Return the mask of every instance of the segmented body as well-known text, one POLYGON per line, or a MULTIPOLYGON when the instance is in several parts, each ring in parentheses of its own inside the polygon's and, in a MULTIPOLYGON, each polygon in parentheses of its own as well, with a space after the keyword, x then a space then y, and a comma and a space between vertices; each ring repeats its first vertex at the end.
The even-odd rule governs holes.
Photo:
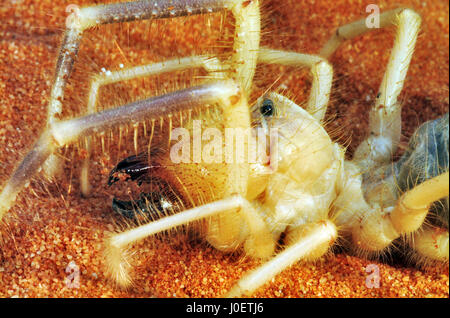
MULTIPOLYGON (((400 159, 392 164, 378 168, 375 172, 369 171, 364 174, 364 187, 366 196, 370 197, 374 193, 379 193, 381 187, 385 192, 384 204, 391 204, 397 200, 402 194, 429 179, 437 176, 449 170, 449 114, 447 113, 436 119, 427 122, 418 127, 410 139, 407 147, 400 159)), ((448 197, 434 204, 433 211, 430 219, 434 225, 441 226, 448 229, 449 217, 449 212, 448 197)))
MULTIPOLYGON (((434 120, 426 122, 418 128, 410 139, 407 149, 401 158, 393 165, 394 177, 398 186, 398 193, 400 194, 410 189, 426 180, 439 175, 449 170, 449 113, 446 114, 434 120)), ((438 217, 436 225, 442 226, 448 229, 449 217, 449 196, 434 205, 433 211, 438 217)))

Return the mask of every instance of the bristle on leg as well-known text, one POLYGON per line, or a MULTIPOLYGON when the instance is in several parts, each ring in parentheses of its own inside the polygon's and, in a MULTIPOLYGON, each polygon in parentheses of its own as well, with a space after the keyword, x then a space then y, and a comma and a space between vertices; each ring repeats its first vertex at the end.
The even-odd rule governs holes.
POLYGON ((130 261, 130 254, 129 250, 127 246, 120 245, 115 243, 114 237, 111 235, 105 242, 104 254, 106 263, 106 273, 109 278, 116 284, 122 288, 126 289, 131 287, 133 283, 130 273, 132 267, 130 261))

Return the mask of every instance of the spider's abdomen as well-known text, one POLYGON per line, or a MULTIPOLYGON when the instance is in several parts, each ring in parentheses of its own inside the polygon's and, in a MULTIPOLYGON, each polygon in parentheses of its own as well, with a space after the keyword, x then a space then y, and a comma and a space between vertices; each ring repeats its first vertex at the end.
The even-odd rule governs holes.
MULTIPOLYGON (((435 177, 449 170, 449 114, 447 113, 441 117, 423 124, 417 129, 411 138, 407 150, 398 162, 394 165, 395 177, 400 191, 404 192, 423 182, 428 179, 435 177)), ((434 205, 433 210, 437 215, 438 223, 448 228, 449 214, 449 198, 447 197, 434 205)))
POLYGON ((428 179, 443 173, 449 169, 449 113, 437 119, 425 123, 419 127, 411 138, 407 150, 401 158, 395 165, 396 174, 400 189, 406 191, 428 179))
MULTIPOLYGON (((364 186, 365 196, 368 202, 374 202, 383 206, 393 206, 403 193, 411 189, 429 179, 437 176, 449 170, 449 113, 432 121, 426 122, 417 129, 411 138, 406 151, 397 162, 383 166, 374 171, 369 171, 364 174, 364 186)), ((442 200, 434 204, 429 219, 434 224, 448 228, 449 212, 448 196, 442 200)))

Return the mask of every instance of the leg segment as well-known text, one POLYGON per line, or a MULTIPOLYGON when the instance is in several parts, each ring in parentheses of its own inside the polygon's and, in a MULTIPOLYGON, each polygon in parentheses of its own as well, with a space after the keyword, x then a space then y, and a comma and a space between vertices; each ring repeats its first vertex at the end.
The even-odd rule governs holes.
POLYGON ((54 122, 56 114, 61 114, 62 106, 60 100, 62 100, 66 79, 70 76, 75 57, 77 53, 82 33, 87 29, 104 24, 127 22, 139 20, 169 18, 208 13, 229 9, 233 12, 237 21, 237 27, 236 34, 239 34, 239 40, 235 42, 234 66, 238 68, 240 83, 251 82, 253 77, 251 72, 246 72, 248 67, 237 65, 248 64, 246 58, 251 58, 256 66, 256 52, 252 54, 250 52, 259 49, 259 1, 254 1, 250 4, 244 4, 237 0, 174 0, 169 2, 145 1, 125 2, 87 7, 80 9, 77 16, 67 28, 57 64, 56 76, 50 100, 48 112, 48 123, 54 122))
MULTIPOLYGON (((87 7, 81 9, 76 13, 76 17, 72 19, 67 27, 58 58, 56 69, 55 77, 48 106, 47 127, 57 121, 57 117, 62 111, 62 101, 64 97, 64 91, 67 81, 71 74, 74 62, 77 55, 80 43, 84 30, 99 25, 120 22, 124 22, 147 19, 159 19, 164 18, 190 15, 216 11, 223 9, 223 0, 176 0, 169 2, 140 1, 121 3, 117 3, 87 7)), ((55 175, 60 168, 60 161, 55 155, 51 154, 43 166, 45 172, 48 177, 55 175)))
POLYGON ((319 56, 289 52, 274 50, 265 48, 261 48, 258 57, 258 62, 264 63, 288 65, 289 66, 305 66, 310 68, 312 73, 313 81, 307 107, 308 112, 319 121, 323 121, 327 108, 330 96, 333 75, 333 71, 332 67, 327 60, 319 56))
POLYGON ((245 295, 249 295, 276 276, 278 274, 296 262, 303 259, 315 259, 323 254, 318 255, 316 251, 327 251, 337 237, 337 230, 334 224, 329 221, 324 221, 304 226, 299 232, 297 241, 292 243, 282 252, 272 259, 248 274, 237 282, 233 288, 224 297, 239 297, 245 295))
POLYGON ((422 231, 418 231, 414 234, 412 246, 419 255, 425 257, 429 259, 441 261, 449 261, 449 231, 439 228, 425 227, 422 231))
POLYGON ((107 275, 116 283, 122 287, 128 287, 132 282, 129 272, 131 266, 127 258, 126 247, 130 244, 149 236, 155 234, 174 228, 178 226, 187 224, 215 215, 224 211, 229 211, 240 207, 235 197, 229 197, 229 198, 214 202, 178 213, 141 226, 113 236, 106 241, 105 255, 107 264, 107 275))
POLYGON ((82 8, 77 12, 76 16, 67 27, 64 40, 60 50, 57 64, 55 80, 52 91, 48 109, 48 124, 52 123, 55 119, 56 115, 61 113, 62 109, 61 101, 63 97, 66 81, 69 77, 71 73, 73 64, 80 44, 82 34, 85 30, 98 25, 149 19, 160 19, 164 18, 185 16, 217 11, 224 9, 224 1, 220 0, 175 0, 170 2, 142 1, 118 3, 94 6, 82 8))
MULTIPOLYGON (((193 68, 203 68, 216 79, 224 79, 225 77, 222 66, 219 60, 213 57, 201 56, 193 56, 191 57, 183 58, 145 65, 112 72, 106 74, 102 73, 95 76, 91 83, 88 103, 87 108, 87 114, 94 114, 97 110, 97 99, 99 92, 101 86, 137 78, 145 77, 158 74, 193 68)), ((89 167, 91 148, 91 142, 90 137, 87 137, 87 157, 83 163, 80 178, 81 190, 83 195, 87 197, 90 193, 89 172, 89 167)))
POLYGON ((132 282, 129 276, 129 264, 126 260, 126 247, 132 243, 158 233, 210 217, 215 217, 221 214, 228 214, 235 210, 240 212, 236 215, 238 222, 245 221, 253 239, 250 244, 246 244, 245 248, 257 257, 265 257, 270 256, 273 252, 275 247, 275 243, 270 232, 266 228, 264 222, 247 200, 239 195, 234 195, 225 199, 219 200, 172 215, 113 236, 107 242, 106 254, 108 265, 108 274, 120 285, 126 287, 132 282))
POLYGON ((24 158, 20 165, 16 169, 14 173, 0 193, 0 222, 2 218, 14 203, 18 194, 23 188, 28 186, 31 178, 34 174, 40 170, 42 165, 55 150, 59 147, 52 137, 51 132, 45 131, 41 136, 32 149, 24 158))
MULTIPOLYGON (((259 48, 260 28, 259 1, 228 0, 192 0, 150 1, 143 0, 139 1, 107 4, 82 8, 76 12, 76 17, 72 19, 67 27, 57 63, 55 78, 48 106, 48 115, 47 122, 48 126, 57 121, 56 116, 61 115, 64 90, 67 80, 70 76, 74 62, 84 30, 100 25, 105 24, 135 21, 140 20, 169 18, 216 12, 227 9, 232 11, 236 20, 236 32, 230 68, 235 71, 232 78, 240 83, 245 93, 249 92, 255 70, 257 49, 259 48)), ((47 176, 53 176, 59 168, 59 160, 52 154, 44 166, 47 176)))
MULTIPOLYGON (((187 110, 207 104, 219 103, 228 109, 228 115, 233 117, 233 110, 237 110, 236 118, 228 120, 238 125, 244 121, 244 126, 249 120, 238 111, 246 108, 248 113, 248 107, 238 87, 232 81, 223 81, 212 84, 199 86, 133 103, 114 109, 69 120, 53 123, 43 134, 12 175, 0 194, 0 219, 10 208, 19 192, 27 185, 32 177, 40 170, 42 165, 55 150, 76 140, 81 137, 87 136, 93 133, 104 131, 121 124, 137 123, 145 119, 157 117, 183 110, 187 110)), ((234 184, 240 184, 236 179, 234 184)))
POLYGON ((402 195, 391 215, 392 222, 396 229, 401 233, 411 233, 417 230, 422 224, 425 217, 428 213, 431 204, 449 195, 449 171, 424 182, 402 195))
MULTIPOLYGON (((368 28, 366 24, 366 19, 362 19, 337 28, 335 33, 327 42, 322 48, 319 54, 328 60, 332 55, 344 41, 352 39, 374 29, 375 28, 368 28)), ((396 16, 405 9, 399 7, 399 9, 391 10, 381 14, 379 19, 380 23, 380 28, 383 28, 395 25, 396 16)))
POLYGON ((215 12, 227 9, 233 13, 236 21, 235 40, 233 49, 232 64, 232 68, 236 70, 235 80, 242 85, 243 91, 247 92, 250 87, 254 73, 256 64, 256 55, 259 47, 260 31, 260 24, 259 1, 231 0, 174 0, 170 1, 140 1, 102 5, 84 8, 80 10, 79 15, 78 24, 82 30, 96 26, 96 25, 156 18, 168 18, 215 12))
MULTIPOLYGON (((420 16, 412 10, 403 8, 386 12, 380 15, 380 27, 397 26, 397 33, 386 71, 379 89, 376 101, 370 112, 369 123, 370 135, 357 149, 354 155, 354 160, 367 170, 390 162, 392 155, 396 151, 401 132, 401 106, 397 100, 402 88, 411 59, 421 22, 420 16)), ((372 29, 367 28, 364 19, 355 22, 339 28, 336 33, 325 45, 321 51, 321 55, 327 58, 335 51, 342 41, 356 37, 372 29)))
MULTIPOLYGON (((86 116, 86 121, 96 119, 95 123, 81 120, 69 121, 59 124, 56 116, 61 113, 66 81, 70 76, 83 31, 97 25, 146 19, 155 19, 185 16, 213 12, 227 9, 233 12, 236 21, 234 49, 230 64, 230 68, 233 72, 234 77, 244 90, 235 95, 245 97, 250 94, 249 89, 254 75, 260 36, 260 26, 259 1, 229 0, 175 0, 168 2, 146 1, 125 2, 81 8, 67 27, 57 63, 55 78, 48 107, 47 130, 59 134, 61 139, 65 142, 69 142, 82 131, 89 132, 96 131, 95 125, 103 120, 94 116, 86 116), (81 129, 77 125, 82 123, 88 125, 90 129, 81 129), (60 132, 60 128, 69 128, 68 133, 60 132)), ((15 173, 0 195, 2 202, 0 206, 0 217, 9 209, 19 191, 33 175, 23 175, 21 166, 15 173)), ((59 166, 59 159, 50 152, 44 163, 40 164, 33 172, 42 166, 48 176, 52 176, 59 166)), ((231 126, 236 128, 243 120, 239 118, 235 120, 230 120, 231 126)), ((169 109, 164 108, 159 111, 150 111, 153 115, 157 113, 164 113, 169 109)), ((217 91, 218 97, 228 93, 217 91)), ((59 147, 63 144, 58 140, 55 147, 59 147)), ((56 143, 52 137, 49 142, 44 144, 56 143)), ((129 123, 140 118, 130 118, 129 123)), ((235 111, 236 107, 231 107, 229 111, 235 111)), ((242 116, 245 120, 249 116, 242 116)), ((230 104, 227 100, 225 104, 230 104)), ((39 148, 39 153, 43 150, 39 148)))
MULTIPOLYGON (((393 209, 386 209, 376 208, 361 217, 360 222, 357 222, 353 228, 353 240, 356 245, 367 251, 381 251, 393 241, 402 235, 416 232, 422 225, 432 203, 440 199, 449 195, 449 173, 447 172, 424 182, 402 195, 397 204, 393 209)), ((426 234, 418 232, 418 237, 426 238, 426 234)))

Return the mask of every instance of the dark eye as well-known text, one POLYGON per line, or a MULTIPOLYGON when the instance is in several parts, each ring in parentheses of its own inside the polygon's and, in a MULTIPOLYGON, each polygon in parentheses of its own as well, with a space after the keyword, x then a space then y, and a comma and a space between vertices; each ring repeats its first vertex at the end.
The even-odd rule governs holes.
POLYGON ((272 116, 274 113, 275 108, 272 100, 265 98, 260 108, 260 111, 263 116, 266 117, 272 116))

